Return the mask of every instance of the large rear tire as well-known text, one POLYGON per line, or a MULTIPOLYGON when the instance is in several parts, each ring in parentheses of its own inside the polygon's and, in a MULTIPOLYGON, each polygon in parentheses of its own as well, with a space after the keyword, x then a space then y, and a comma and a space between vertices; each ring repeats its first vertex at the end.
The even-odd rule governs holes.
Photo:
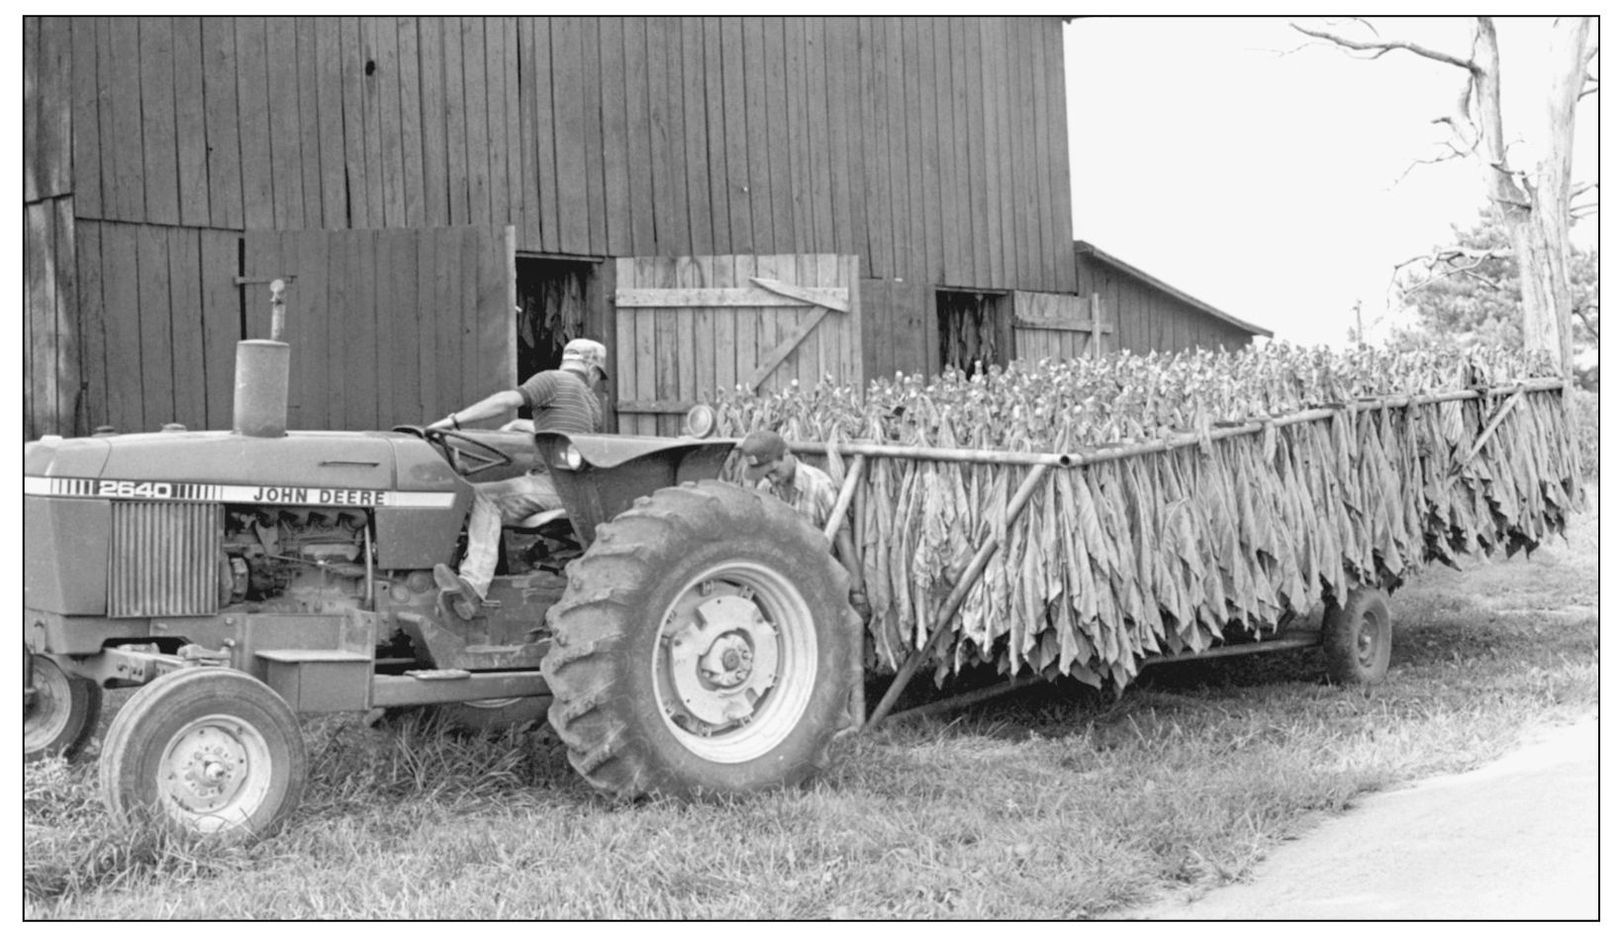
POLYGON ((136 691, 111 723, 99 763, 103 797, 114 819, 123 823, 142 813, 153 813, 186 830, 236 840, 267 836, 279 828, 300 800, 307 776, 307 754, 295 713, 273 689, 248 674, 223 667, 196 667, 170 673, 136 691))
POLYGON ((1392 640, 1392 631, 1387 596, 1382 590, 1372 587, 1359 587, 1352 591, 1343 607, 1326 609, 1322 627, 1322 645, 1327 659, 1329 675, 1333 682, 1354 685, 1373 685, 1383 681, 1388 671, 1392 640))
POLYGON ((68 674, 53 657, 35 653, 29 662, 32 694, 25 694, 24 723, 25 762, 49 756, 62 756, 70 760, 78 756, 95 731, 103 705, 103 693, 95 681, 68 674))
POLYGON ((554 696, 549 716, 577 771, 599 789, 623 797, 651 794, 690 796, 734 795, 799 784, 829 764, 832 740, 857 725, 849 705, 861 622, 848 604, 849 576, 831 555, 826 538, 791 508, 740 486, 709 481, 659 490, 602 528, 590 549, 569 567, 569 590, 549 614, 556 638, 541 667, 554 696))

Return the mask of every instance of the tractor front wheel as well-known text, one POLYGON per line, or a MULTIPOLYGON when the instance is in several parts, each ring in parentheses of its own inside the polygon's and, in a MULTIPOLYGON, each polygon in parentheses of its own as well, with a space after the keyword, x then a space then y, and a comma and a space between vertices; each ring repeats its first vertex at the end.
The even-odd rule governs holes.
POLYGON ((548 715, 578 772, 599 789, 624 797, 647 794, 691 796, 735 795, 800 783, 828 764, 833 739, 857 724, 849 709, 860 623, 848 604, 848 577, 821 534, 791 508, 742 487, 708 481, 659 490, 605 526, 590 549, 569 567, 570 588, 548 615, 557 635, 541 667, 555 699, 548 715))
POLYGON ((72 760, 80 753, 93 734, 100 717, 103 703, 102 691, 95 681, 68 674, 53 657, 32 653, 26 664, 29 669, 29 681, 24 696, 24 726, 25 760, 29 761, 48 756, 63 756, 72 760))
POLYGON ((1388 670, 1392 641, 1392 629, 1387 596, 1382 590, 1372 587, 1359 587, 1352 591, 1342 607, 1325 609, 1322 630, 1322 644, 1327 660, 1330 679, 1336 683, 1373 685, 1383 681, 1388 670))
POLYGON ((198 667, 172 672, 136 691, 111 723, 99 765, 104 800, 116 821, 127 822, 136 814, 150 813, 190 831, 239 840, 272 834, 299 803, 307 775, 307 754, 295 713, 273 689, 248 674, 223 667, 198 667))

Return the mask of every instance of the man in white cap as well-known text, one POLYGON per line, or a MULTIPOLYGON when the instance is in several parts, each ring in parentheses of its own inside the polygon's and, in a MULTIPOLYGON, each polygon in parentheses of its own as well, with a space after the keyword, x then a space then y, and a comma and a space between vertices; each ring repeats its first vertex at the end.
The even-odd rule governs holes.
MULTIPOLYGON (((831 477, 819 468, 802 462, 788 450, 786 443, 776 431, 758 430, 747 435, 737 449, 745 464, 745 484, 785 502, 807 519, 819 530, 825 530, 837 501, 838 491, 831 477)), ((835 554, 850 575, 852 583, 851 602, 860 612, 867 613, 867 601, 860 585, 861 577, 850 527, 847 521, 841 525, 834 539, 835 554)))
MULTIPOLYGON (((462 422, 514 414, 523 406, 530 406, 534 431, 589 433, 602 430, 603 414, 593 388, 606 377, 606 349, 600 342, 576 338, 565 345, 559 369, 539 372, 514 389, 500 391, 429 425, 433 428, 462 428, 462 422)), ((475 496, 468 524, 468 550, 458 573, 445 564, 436 565, 434 573, 437 584, 451 595, 453 607, 462 618, 470 620, 487 593, 497 565, 503 523, 519 521, 536 513, 563 506, 547 469, 538 462, 528 474, 501 481, 474 485, 475 496)))

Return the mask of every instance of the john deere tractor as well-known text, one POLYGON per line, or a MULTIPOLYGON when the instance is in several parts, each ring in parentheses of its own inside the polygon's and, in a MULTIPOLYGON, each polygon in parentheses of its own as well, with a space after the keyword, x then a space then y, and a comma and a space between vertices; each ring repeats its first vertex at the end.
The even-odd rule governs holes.
POLYGON ((286 431, 287 345, 262 339, 239 343, 233 429, 45 438, 25 445, 25 751, 28 757, 81 752, 96 730, 105 688, 138 687, 108 726, 99 754, 100 788, 116 820, 146 808, 192 830, 238 837, 273 832, 299 802, 308 770, 299 714, 434 706, 461 725, 496 726, 546 716, 567 747, 570 763, 595 787, 618 796, 739 794, 799 783, 827 764, 833 739, 857 724, 850 709, 861 627, 847 600, 848 578, 820 533, 783 504, 717 479, 734 445, 730 440, 406 428, 376 432, 286 431), (538 458, 553 474, 566 506, 506 531, 505 570, 471 620, 460 618, 433 581, 432 565, 455 560, 476 483, 519 473, 538 458))

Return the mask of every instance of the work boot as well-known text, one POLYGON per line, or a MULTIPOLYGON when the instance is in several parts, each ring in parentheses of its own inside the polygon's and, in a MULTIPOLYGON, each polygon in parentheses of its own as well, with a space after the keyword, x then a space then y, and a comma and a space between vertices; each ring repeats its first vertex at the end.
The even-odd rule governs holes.
POLYGON ((483 601, 470 582, 453 571, 448 565, 441 563, 434 566, 434 577, 437 585, 445 594, 456 614, 464 620, 470 621, 474 618, 478 604, 483 601))

